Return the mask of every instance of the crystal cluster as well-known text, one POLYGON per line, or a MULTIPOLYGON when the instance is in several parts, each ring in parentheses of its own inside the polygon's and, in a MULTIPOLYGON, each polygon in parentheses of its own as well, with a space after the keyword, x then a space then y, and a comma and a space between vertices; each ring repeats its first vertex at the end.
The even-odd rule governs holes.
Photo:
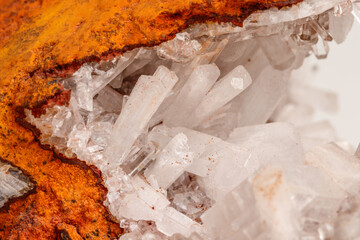
POLYGON ((204 24, 196 25, 177 35, 175 39, 153 48, 136 49, 112 61, 86 64, 71 77, 61 80, 64 86, 72 90, 70 105, 50 108, 40 118, 36 118, 27 110, 27 119, 42 132, 41 141, 69 157, 77 157, 97 166, 102 172, 108 192, 106 203, 110 211, 119 221, 126 233, 120 239, 227 239, 280 240, 299 239, 303 240, 348 239, 359 238, 360 209, 358 205, 360 194, 360 171, 359 150, 354 156, 350 146, 337 138, 334 130, 328 122, 312 122, 314 110, 336 112, 336 96, 332 93, 311 87, 306 81, 297 79, 293 71, 301 66, 305 57, 312 53, 319 59, 326 57, 329 51, 328 42, 334 40, 339 44, 344 40, 359 12, 359 2, 337 0, 306 0, 298 5, 280 10, 274 9, 254 14, 245 21, 243 29, 229 24, 204 24))

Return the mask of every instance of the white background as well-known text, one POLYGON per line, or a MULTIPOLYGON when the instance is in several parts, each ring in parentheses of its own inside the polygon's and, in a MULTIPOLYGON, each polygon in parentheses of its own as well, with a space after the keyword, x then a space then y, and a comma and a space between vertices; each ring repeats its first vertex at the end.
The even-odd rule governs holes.
POLYGON ((312 56, 307 59, 302 69, 307 71, 312 70, 312 74, 310 76, 314 86, 334 91, 338 94, 339 105, 339 109, 338 113, 329 115, 330 114, 317 113, 316 118, 318 120, 328 119, 335 128, 336 128, 338 135, 341 139, 346 140, 356 149, 360 141, 360 25, 355 18, 353 27, 347 38, 343 43, 339 45, 334 42, 330 42, 330 51, 328 57, 322 60, 319 60, 312 56))

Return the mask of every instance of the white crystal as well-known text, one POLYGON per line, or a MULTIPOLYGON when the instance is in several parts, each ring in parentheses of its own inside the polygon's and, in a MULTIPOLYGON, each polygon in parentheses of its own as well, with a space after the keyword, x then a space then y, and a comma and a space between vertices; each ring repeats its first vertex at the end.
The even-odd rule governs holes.
POLYGON ((169 207, 164 210, 164 212, 162 218, 158 221, 156 223, 159 230, 160 231, 165 234, 165 235, 170 236, 176 233, 180 233, 185 237, 189 237, 193 232, 197 232, 202 233, 202 226, 198 223, 195 222, 186 216, 182 214, 174 209, 170 207, 169 207))
POLYGON ((287 79, 288 73, 275 70, 271 67, 266 67, 254 81, 246 91, 245 91, 234 100, 234 104, 232 105, 232 109, 239 113, 239 118, 237 126, 243 126, 255 124, 261 124, 265 123, 270 117, 279 103, 282 98, 284 97, 287 85, 287 79))
POLYGON ((316 148, 306 154, 306 163, 324 170, 333 180, 337 184, 346 191, 352 194, 357 194, 360 190, 360 164, 359 159, 355 157, 346 152, 336 145, 332 143, 316 148))
POLYGON ((164 115, 163 123, 169 126, 179 126, 189 118, 191 114, 194 110, 200 103, 206 94, 209 90, 214 84, 220 74, 220 71, 214 63, 209 65, 201 65, 196 68, 192 73, 172 104, 172 106, 168 109, 164 115))
POLYGON ((247 166, 248 169, 252 169, 252 174, 261 166, 268 164, 283 165, 296 167, 295 166, 303 164, 305 162, 304 153, 301 143, 300 137, 295 128, 291 124, 285 123, 269 123, 271 124, 258 125, 239 128, 235 129, 230 135, 228 141, 234 143, 251 152, 251 156, 248 162, 249 166, 247 166), (257 151, 257 149, 261 149, 261 151, 257 151))
POLYGON ((192 114, 192 115, 188 121, 188 126, 194 127, 197 126, 204 120, 217 110, 223 106, 247 88, 251 84, 252 80, 249 74, 243 66, 239 66, 234 69, 228 74, 217 82, 209 92, 208 92, 199 105, 192 114))
POLYGON ((298 131, 301 137, 301 139, 305 152, 306 152, 315 147, 323 145, 337 140, 336 133, 334 129, 328 121, 323 121, 321 122, 320 122, 304 125, 297 128, 298 131))
POLYGON ((176 62, 187 62, 196 56, 196 54, 200 51, 202 47, 200 43, 199 42, 195 40, 191 40, 189 34, 185 32, 186 33, 181 33, 177 34, 175 38, 167 42, 163 43, 159 46, 157 48, 157 53, 160 58, 164 58, 172 60, 176 62))
POLYGON ((159 217, 159 213, 167 207, 170 203, 164 195, 152 188, 149 184, 139 177, 135 176, 130 180, 134 190, 125 195, 119 203, 119 207, 117 210, 118 214, 123 217, 136 220, 149 220, 156 221, 159 217))
POLYGON ((358 227, 360 223, 360 209, 359 202, 360 200, 359 195, 357 195, 353 197, 350 197, 343 202, 339 210, 339 216, 335 224, 335 239, 342 240, 354 239, 358 239, 360 235, 360 230, 358 227))
POLYGON ((166 189, 179 177, 192 162, 193 156, 189 149, 187 136, 181 133, 173 138, 163 149, 161 153, 157 157, 154 164, 147 169, 145 173, 146 177, 154 176, 158 184, 161 188, 166 189))
POLYGON ((238 146, 222 141, 215 145, 207 147, 200 157, 200 158, 194 161, 198 168, 202 169, 201 176, 203 176, 200 181, 202 186, 209 197, 215 200, 219 200, 223 198, 223 196, 234 188, 247 178, 253 170, 252 165, 251 152, 246 147, 238 146), (201 168, 199 166, 201 163, 201 168))
POLYGON ((344 0, 306 0, 304 1, 292 6, 291 8, 283 8, 279 10, 275 8, 270 9, 265 11, 260 11, 250 16, 246 19, 244 23, 245 27, 260 26, 265 26, 282 22, 287 22, 296 20, 311 16, 317 15, 326 11, 332 8, 336 5, 342 2, 344 0))
POLYGON ((122 108, 123 96, 119 93, 110 87, 108 85, 101 90, 96 98, 96 100, 104 109, 105 110, 111 112, 120 112, 122 108))
POLYGON ((245 181, 225 195, 223 199, 219 201, 211 208, 204 213, 201 218, 207 231, 216 239, 260 239, 264 231, 266 232, 267 228, 266 223, 264 223, 259 211, 251 185, 248 181, 245 181))
POLYGON ((326 238, 332 236, 332 231, 337 209, 344 194, 340 189, 332 186, 328 178, 321 174, 320 170, 309 168, 289 169, 285 171, 272 167, 267 167, 254 178, 253 187, 257 202, 259 205, 260 211, 265 220, 279 235, 281 239, 290 239, 294 236, 311 235, 318 239, 324 239, 323 236, 329 234, 326 238), (293 215, 299 215, 298 219, 294 218, 293 215), (314 183, 314 178, 316 178, 318 182, 314 183))
POLYGON ((293 63, 295 60, 295 56, 292 50, 287 42, 282 36, 278 35, 273 35, 268 37, 258 38, 258 42, 268 59, 271 64, 275 69, 282 70, 289 68, 293 63))
POLYGON ((353 25, 354 19, 353 15, 349 14, 344 15, 340 16, 335 16, 334 14, 330 13, 329 14, 329 32, 338 45, 344 41, 352 26, 353 25))
POLYGON ((131 147, 141 132, 145 129, 151 118, 167 95, 175 84, 178 79, 175 74, 164 67, 159 67, 153 77, 140 77, 118 119, 115 124, 109 143, 104 153, 109 163, 113 166, 122 163, 130 152, 131 147))
POLYGON ((350 0, 345 0, 343 1, 334 7, 334 15, 338 17, 347 15, 352 11, 353 7, 352 1, 350 0))

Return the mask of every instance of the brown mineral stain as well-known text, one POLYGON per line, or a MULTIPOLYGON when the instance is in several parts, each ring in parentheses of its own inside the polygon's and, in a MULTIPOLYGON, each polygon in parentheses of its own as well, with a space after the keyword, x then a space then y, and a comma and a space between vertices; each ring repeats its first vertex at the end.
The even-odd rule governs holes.
POLYGON ((269 167, 268 167, 264 169, 254 178, 253 183, 255 189, 260 193, 270 202, 276 194, 277 193, 279 188, 283 181, 283 178, 281 170, 275 168, 269 167))
POLYGON ((35 186, 34 190, 24 197, 15 199, 0 210, 0 239, 117 239, 122 232, 118 224, 114 222, 103 204, 107 192, 102 183, 98 170, 76 159, 67 159, 56 156, 52 150, 40 145, 32 131, 24 127, 22 108, 36 108, 34 113, 41 114, 46 106, 57 104, 66 104, 69 94, 63 91, 56 81, 56 77, 63 77, 73 73, 85 62, 111 58, 131 49, 141 46, 153 46, 174 37, 174 35, 194 23, 213 21, 230 22, 241 26, 242 21, 254 11, 276 7, 290 6, 303 0, 156 0, 80 0, 76 1, 54 0, 0 0, 0 157, 18 167, 31 178, 35 186))

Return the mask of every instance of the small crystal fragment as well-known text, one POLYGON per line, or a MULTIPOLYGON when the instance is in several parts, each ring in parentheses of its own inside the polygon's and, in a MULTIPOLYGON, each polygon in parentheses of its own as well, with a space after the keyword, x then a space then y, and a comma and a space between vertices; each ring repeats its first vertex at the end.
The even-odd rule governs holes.
POLYGON ((345 0, 343 1, 334 7, 334 15, 337 17, 348 15, 350 15, 349 13, 351 12, 353 7, 352 2, 351 0, 345 0))
POLYGON ((319 59, 323 59, 327 57, 329 51, 329 47, 327 42, 321 39, 319 39, 316 45, 313 45, 312 48, 314 55, 319 59))
POLYGON ((176 62, 186 62, 190 60, 195 57, 197 53, 201 50, 202 46, 199 42, 195 40, 191 40, 189 34, 185 32, 186 33, 181 33, 177 34, 175 38, 173 40, 163 43, 159 46, 157 48, 157 53, 160 58, 164 58, 172 60, 176 62))
POLYGON ((352 27, 354 20, 354 19, 353 15, 349 14, 336 16, 336 14, 329 13, 329 32, 335 41, 335 42, 339 44, 343 42, 350 31, 352 27))

